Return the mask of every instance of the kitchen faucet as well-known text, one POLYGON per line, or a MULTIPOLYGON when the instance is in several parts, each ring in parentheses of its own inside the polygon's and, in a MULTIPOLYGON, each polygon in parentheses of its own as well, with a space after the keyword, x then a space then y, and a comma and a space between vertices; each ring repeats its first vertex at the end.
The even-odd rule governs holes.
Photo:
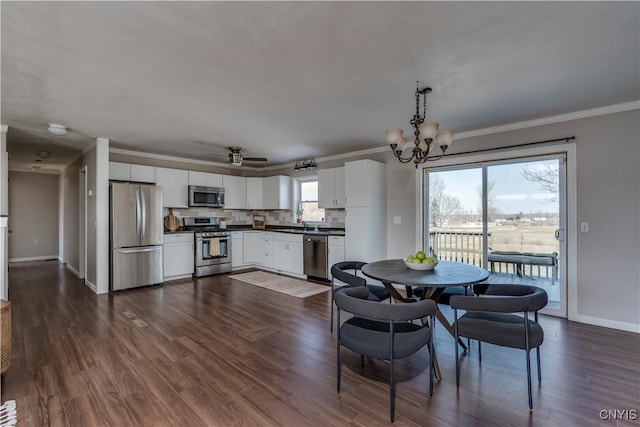
MULTIPOLYGON (((303 227, 304 227, 304 231, 308 231, 308 229, 309 227, 307 222, 306 221, 302 221, 303 227)), ((314 227, 313 231, 315 232, 317 232, 319 231, 317 222, 316 224, 315 222, 314 227)))

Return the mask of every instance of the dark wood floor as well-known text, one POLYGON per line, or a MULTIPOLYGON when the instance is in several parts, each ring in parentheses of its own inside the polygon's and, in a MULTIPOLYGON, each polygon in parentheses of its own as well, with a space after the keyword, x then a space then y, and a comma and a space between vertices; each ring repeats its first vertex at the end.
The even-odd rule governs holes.
MULTIPOLYGON (((14 264, 10 269, 10 297, 13 315, 13 342, 12 365, 3 377, 1 400, 17 400, 19 426, 232 426, 282 425, 287 426, 371 426, 388 424, 388 365, 368 359, 361 370, 359 357, 345 350, 342 393, 335 393, 335 339, 329 332, 329 292, 300 300, 220 276, 174 282, 169 284, 97 296, 57 262, 14 264)), ((456 393, 453 339, 440 327, 435 342, 443 377, 429 398, 426 348, 397 364, 396 426, 460 425, 515 426, 523 425, 564 426, 615 425, 615 420, 604 421, 599 418, 600 409, 640 409, 640 337, 636 334, 583 325, 551 317, 541 317, 546 336, 542 348, 543 384, 534 383, 534 411, 528 411, 523 351, 483 345, 483 362, 479 364, 475 345, 462 362, 461 389, 456 393)), ((638 420, 620 424, 638 425, 638 420)))

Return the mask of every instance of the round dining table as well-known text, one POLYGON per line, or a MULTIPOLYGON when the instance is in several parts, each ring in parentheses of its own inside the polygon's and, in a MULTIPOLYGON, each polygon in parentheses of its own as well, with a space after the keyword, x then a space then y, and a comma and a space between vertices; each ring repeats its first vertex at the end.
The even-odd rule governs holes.
MULTIPOLYGON (((369 277, 380 281, 388 290, 393 300, 401 302, 415 302, 416 298, 412 296, 414 287, 425 288, 420 297, 424 299, 431 299, 437 302, 439 298, 447 287, 468 286, 485 281, 489 277, 489 273, 486 269, 464 263, 440 260, 433 270, 415 270, 408 268, 402 259, 392 259, 368 263, 362 267, 362 273, 369 277), (393 284, 405 286, 408 296, 403 296, 393 284)), ((435 315, 438 320, 452 336, 455 336, 453 327, 438 307, 435 315)), ((466 345, 459 339, 458 344, 466 350, 466 345)), ((440 379, 439 368, 435 376, 440 379)))

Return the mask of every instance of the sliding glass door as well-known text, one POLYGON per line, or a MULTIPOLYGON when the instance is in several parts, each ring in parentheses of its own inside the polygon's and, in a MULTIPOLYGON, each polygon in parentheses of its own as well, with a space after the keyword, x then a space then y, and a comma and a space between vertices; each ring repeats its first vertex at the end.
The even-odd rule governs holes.
POLYGON ((545 289, 550 297, 546 313, 565 317, 566 313, 566 264, 565 221, 566 213, 565 157, 561 154, 549 156, 516 159, 425 170, 425 228, 430 248, 439 258, 482 266, 491 272, 489 283, 508 283, 539 286, 545 289))

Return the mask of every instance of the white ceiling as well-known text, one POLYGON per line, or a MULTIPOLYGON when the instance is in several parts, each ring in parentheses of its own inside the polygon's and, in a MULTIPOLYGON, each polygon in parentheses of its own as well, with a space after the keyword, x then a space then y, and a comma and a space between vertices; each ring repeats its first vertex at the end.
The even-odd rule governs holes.
POLYGON ((47 147, 54 154, 44 167, 55 169, 70 161, 97 136, 109 138, 113 147, 213 161, 225 160, 209 153, 225 154, 225 147, 235 144, 246 148, 246 156, 267 156, 273 164, 385 146, 384 130, 389 127, 409 128, 408 120, 413 113, 416 79, 434 89, 428 100, 429 116, 444 127, 460 132, 616 104, 640 99, 640 2, 628 2, 226 2, 3 2, 1 9, 1 123, 9 126, 8 139, 12 168, 32 165, 37 151, 47 147), (46 123, 66 124, 72 132, 60 138, 46 133, 46 123))

